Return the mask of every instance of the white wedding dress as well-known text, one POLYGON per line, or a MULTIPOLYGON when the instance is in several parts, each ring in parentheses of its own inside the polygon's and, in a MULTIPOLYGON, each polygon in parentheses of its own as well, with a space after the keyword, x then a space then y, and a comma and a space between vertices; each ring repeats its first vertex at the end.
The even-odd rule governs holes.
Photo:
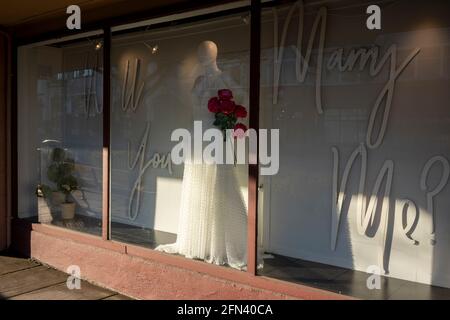
MULTIPOLYGON (((226 265, 241 270, 246 269, 247 261, 247 208, 236 177, 236 171, 239 166, 223 164, 197 164, 191 159, 187 159, 185 163, 177 239, 175 244, 158 246, 157 250, 173 254, 179 254, 192 259, 198 259, 219 265, 226 265)), ((194 107, 193 114, 195 121, 202 121, 203 129, 213 128, 214 114, 208 111, 208 100, 217 95, 218 90, 229 88, 225 82, 224 77, 221 72, 211 77, 203 76, 197 79, 193 92, 194 107)), ((231 144, 228 139, 226 146, 230 151, 231 144)))

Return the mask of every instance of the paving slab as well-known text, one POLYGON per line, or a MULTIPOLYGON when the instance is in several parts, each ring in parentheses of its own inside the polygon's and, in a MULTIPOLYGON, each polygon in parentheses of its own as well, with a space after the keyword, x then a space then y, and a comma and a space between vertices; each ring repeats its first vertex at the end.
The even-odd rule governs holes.
POLYGON ((102 299, 105 300, 133 300, 132 298, 119 294, 118 294, 102 299))
POLYGON ((28 259, 14 257, 6 256, 0 256, 0 276, 6 274, 23 270, 28 269, 39 266, 40 265, 36 262, 32 261, 28 259))
POLYGON ((0 300, 6 299, 13 300, 132 300, 130 298, 107 289, 102 288, 91 284, 85 281, 81 281, 81 289, 70 290, 66 284, 68 278, 67 274, 45 266, 29 259, 15 257, 3 253, 0 257, 0 300))
POLYGON ((67 278, 66 274, 54 270, 43 266, 39 266, 34 268, 22 270, 17 272, 10 273, 0 276, 0 295, 4 298, 9 298, 26 293, 27 293, 57 284, 66 282, 67 278))
POLYGON ((111 291, 93 285, 87 282, 83 281, 81 284, 81 288, 79 289, 70 290, 65 283, 59 284, 45 288, 40 289, 24 294, 16 296, 11 298, 11 300, 101 300, 113 296, 118 295, 111 291))

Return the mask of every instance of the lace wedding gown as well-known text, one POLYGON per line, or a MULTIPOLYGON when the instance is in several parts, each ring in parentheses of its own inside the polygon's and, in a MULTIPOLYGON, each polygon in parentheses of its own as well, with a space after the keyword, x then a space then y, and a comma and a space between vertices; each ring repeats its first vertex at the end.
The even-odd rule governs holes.
MULTIPOLYGON (((239 166, 224 164, 196 164, 191 158, 185 161, 178 231, 176 243, 172 244, 159 246, 156 250, 183 255, 188 258, 204 260, 217 265, 226 265, 242 270, 246 268, 247 260, 247 209, 236 176, 236 171, 239 166)), ((213 128, 214 114, 208 111, 207 107, 209 98, 217 96, 217 90, 228 88, 221 73, 212 78, 200 77, 193 88, 194 104, 193 116, 195 121, 202 121, 203 130, 213 128)), ((225 147, 228 151, 233 149, 228 139, 225 147)))

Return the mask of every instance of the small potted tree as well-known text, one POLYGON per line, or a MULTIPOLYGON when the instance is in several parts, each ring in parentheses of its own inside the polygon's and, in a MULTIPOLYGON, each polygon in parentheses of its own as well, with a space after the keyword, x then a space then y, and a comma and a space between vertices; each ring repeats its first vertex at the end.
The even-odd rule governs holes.
POLYGON ((75 215, 76 208, 76 204, 71 200, 71 196, 72 192, 78 190, 78 184, 76 178, 71 175, 62 179, 61 184, 58 188, 62 191, 65 196, 65 201, 61 205, 61 214, 63 219, 68 220, 73 219, 75 215))
POLYGON ((72 192, 78 190, 78 182, 74 175, 73 175, 75 168, 74 160, 67 157, 66 152, 60 148, 55 148, 52 152, 51 158, 52 162, 48 168, 47 175, 49 180, 56 185, 56 191, 53 192, 52 197, 52 201, 55 206, 60 206, 61 210, 62 219, 69 220, 74 218, 76 207, 75 203, 71 199, 72 192))

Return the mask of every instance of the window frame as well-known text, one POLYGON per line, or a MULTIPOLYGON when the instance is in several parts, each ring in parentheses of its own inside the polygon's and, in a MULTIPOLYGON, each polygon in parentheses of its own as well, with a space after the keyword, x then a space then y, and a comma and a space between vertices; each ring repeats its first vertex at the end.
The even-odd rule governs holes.
MULTIPOLYGON (((250 29, 250 100, 249 105, 250 119, 250 127, 258 132, 259 126, 260 46, 261 15, 262 7, 261 0, 251 0, 250 5, 246 0, 223 5, 202 5, 202 9, 192 10, 184 13, 162 12, 156 17, 150 16, 150 20, 146 20, 141 17, 130 23, 128 17, 123 17, 117 21, 107 21, 101 24, 101 28, 94 25, 79 32, 67 31, 54 33, 45 35, 37 41, 22 41, 15 38, 12 47, 12 69, 14 77, 12 83, 11 124, 11 152, 10 156, 11 166, 11 215, 15 226, 20 226, 14 229, 22 232, 28 230, 41 232, 49 235, 72 239, 87 244, 124 253, 132 254, 177 266, 183 267, 216 276, 247 282, 257 276, 257 237, 259 164, 250 164, 248 172, 248 219, 247 242, 247 268, 246 272, 166 254, 151 249, 112 240, 111 235, 111 217, 110 213, 111 191, 110 187, 111 161, 110 149, 111 145, 110 121, 111 117, 111 46, 113 30, 117 33, 128 32, 141 28, 140 24, 146 23, 146 30, 161 28, 168 25, 183 24, 190 22, 198 22, 209 19, 239 13, 251 13, 250 29), (83 39, 94 33, 99 34, 99 30, 103 30, 103 129, 102 168, 103 173, 102 182, 102 232, 101 237, 87 234, 54 226, 30 223, 24 221, 18 217, 18 203, 19 199, 18 186, 18 92, 18 47, 34 46, 46 43, 55 43, 71 40, 83 39), (151 21, 157 22, 152 25, 151 21)), ((299 285, 286 283, 291 290, 299 285)), ((275 280, 266 279, 269 283, 275 280)))

